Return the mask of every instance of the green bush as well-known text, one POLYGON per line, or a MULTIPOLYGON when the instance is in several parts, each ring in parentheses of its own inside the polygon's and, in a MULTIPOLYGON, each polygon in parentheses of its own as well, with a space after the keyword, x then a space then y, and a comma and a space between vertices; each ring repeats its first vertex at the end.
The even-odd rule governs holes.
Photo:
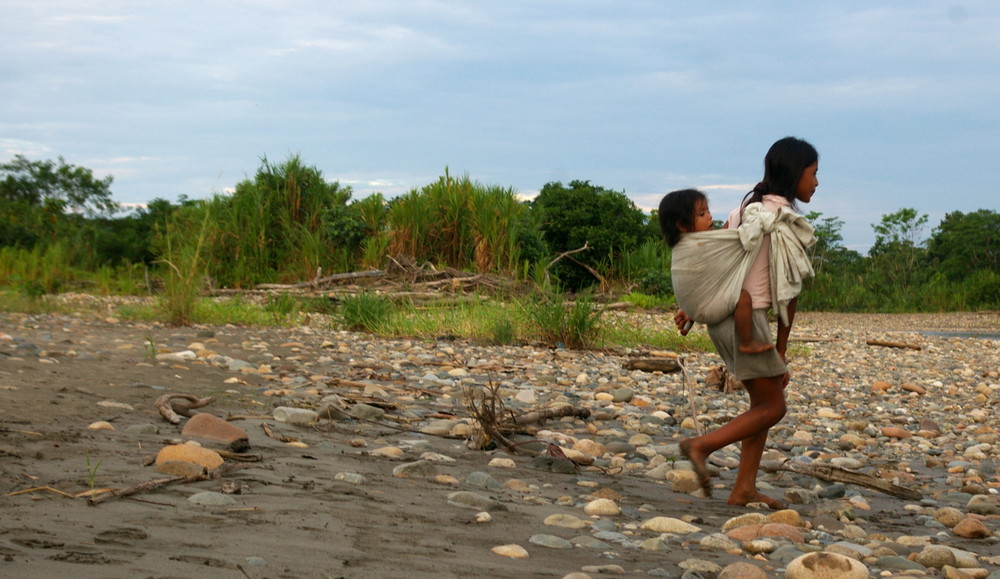
POLYGON ((553 346, 571 349, 586 349, 597 340, 601 329, 601 319, 604 312, 594 308, 592 299, 586 296, 579 297, 570 305, 563 304, 562 296, 551 294, 528 307, 527 315, 538 331, 542 340, 553 346))
POLYGON ((577 252, 557 262, 551 271, 562 286, 572 291, 579 291, 599 284, 590 270, 596 271, 607 279, 613 277, 614 265, 648 238, 647 219, 644 213, 623 193, 592 185, 587 181, 571 181, 567 187, 558 182, 545 184, 532 202, 533 210, 541 212, 544 238, 551 252, 557 255, 587 247, 587 251, 577 252))
POLYGON ((965 280, 961 285, 970 305, 974 308, 985 309, 1000 309, 1000 272, 985 270, 980 270, 975 272, 965 280))
POLYGON ((355 295, 343 297, 341 305, 341 315, 346 329, 373 332, 377 332, 387 324, 394 309, 392 302, 387 298, 372 292, 364 291, 355 295))
POLYGON ((490 334, 492 342, 497 345, 509 345, 515 342, 516 336, 516 331, 513 322, 508 318, 500 318, 492 321, 490 329, 490 334))

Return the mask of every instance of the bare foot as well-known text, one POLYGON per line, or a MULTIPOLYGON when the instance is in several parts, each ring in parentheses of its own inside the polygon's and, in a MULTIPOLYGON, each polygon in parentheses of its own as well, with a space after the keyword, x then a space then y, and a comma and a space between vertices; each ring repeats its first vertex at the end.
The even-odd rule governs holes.
POLYGON ((757 492, 748 496, 738 496, 734 493, 727 499, 727 503, 731 505, 741 506, 745 506, 751 503, 763 503, 773 510, 780 510, 787 507, 782 501, 757 492))
POLYGON ((744 343, 742 342, 738 345, 738 349, 741 353, 750 354, 760 353, 772 350, 775 348, 774 344, 768 342, 754 341, 744 343))
POLYGON ((710 475, 705 465, 705 456, 694 452, 692 446, 692 439, 682 439, 679 444, 680 451, 683 457, 692 463, 693 469, 697 476, 702 489, 707 498, 712 496, 710 480, 710 475))

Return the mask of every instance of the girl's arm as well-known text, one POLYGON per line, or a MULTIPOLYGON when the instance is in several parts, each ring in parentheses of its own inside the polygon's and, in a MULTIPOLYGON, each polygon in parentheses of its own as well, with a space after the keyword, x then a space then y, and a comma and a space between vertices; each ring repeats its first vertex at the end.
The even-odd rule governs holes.
POLYGON ((776 349, 782 360, 786 362, 786 353, 788 341, 795 315, 797 302, 797 297, 791 300, 787 306, 788 322, 787 326, 783 324, 779 316, 776 341, 776 349))

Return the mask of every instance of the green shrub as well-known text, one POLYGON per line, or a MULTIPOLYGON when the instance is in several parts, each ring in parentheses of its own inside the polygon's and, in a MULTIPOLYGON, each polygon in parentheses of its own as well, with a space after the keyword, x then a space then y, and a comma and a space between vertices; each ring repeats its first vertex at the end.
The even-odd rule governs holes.
POLYGON ((515 342, 516 336, 516 332, 514 324, 509 318, 499 318, 492 321, 490 328, 490 335, 493 343, 497 345, 509 345, 515 342))
POLYGON ((586 296, 580 297, 570 305, 563 304, 561 296, 551 294, 527 308, 527 314, 537 329, 542 340, 554 346, 560 346, 570 349, 585 349, 597 340, 601 329, 601 318, 604 312, 593 308, 592 299, 586 296))
POLYGON ((387 298, 372 292, 365 291, 352 296, 347 296, 342 299, 341 312, 345 328, 349 330, 361 330, 371 332, 377 332, 387 324, 394 309, 392 302, 387 298))
POLYGON ((210 212, 205 210, 201 219, 200 231, 193 237, 189 234, 192 223, 179 216, 167 224, 161 238, 160 260, 166 267, 164 294, 160 296, 159 306, 168 323, 176 325, 189 325, 194 319, 196 303, 203 285, 204 265, 202 251, 206 243, 210 212))

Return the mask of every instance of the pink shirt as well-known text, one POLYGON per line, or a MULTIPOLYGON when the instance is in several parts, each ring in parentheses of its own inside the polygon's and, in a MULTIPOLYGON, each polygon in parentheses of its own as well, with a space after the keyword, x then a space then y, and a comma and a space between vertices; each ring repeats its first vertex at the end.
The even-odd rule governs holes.
MULTIPOLYGON (((770 235, 766 235, 763 240, 760 250, 750 268, 743 285, 743 289, 747 291, 751 298, 753 309, 764 309, 771 306, 771 293, 769 263, 770 245, 770 235)), ((772 195, 765 195, 762 200, 763 209, 767 211, 777 211, 780 206, 790 207, 790 202, 783 197, 772 195)), ((729 230, 738 228, 741 222, 742 211, 739 206, 730 213, 727 221, 729 230)))

